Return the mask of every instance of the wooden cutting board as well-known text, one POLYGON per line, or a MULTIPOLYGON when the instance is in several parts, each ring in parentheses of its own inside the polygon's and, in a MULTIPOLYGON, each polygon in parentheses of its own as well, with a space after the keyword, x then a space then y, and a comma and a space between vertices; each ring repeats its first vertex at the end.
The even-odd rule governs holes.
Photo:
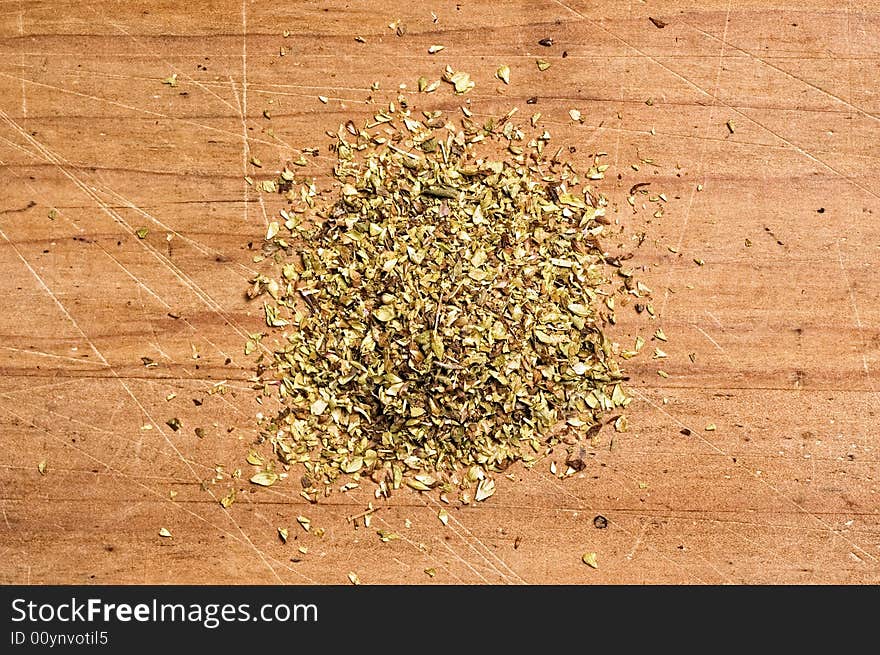
MULTIPOLYGON (((880 260, 880 95, 880 16, 875 2, 622 2, 202 2, 30 2, 5 2, 0 13, 0 442, 5 455, 0 471, 0 583, 346 583, 350 570, 366 583, 876 583, 880 580, 879 446, 880 312, 876 266, 880 260), (633 263, 653 292, 657 319, 623 316, 615 334, 623 343, 642 333, 648 353, 627 363, 633 396, 627 433, 602 435, 584 472, 562 481, 549 473, 549 462, 499 478, 497 494, 477 507, 448 506, 449 526, 437 520, 438 500, 406 491, 378 504, 370 527, 348 521, 373 499, 370 485, 310 506, 299 495, 298 475, 270 489, 253 488, 244 458, 257 435, 252 359, 242 352, 246 335, 263 330, 260 308, 243 297, 266 226, 281 206, 278 197, 260 193, 243 178, 266 179, 308 147, 321 147, 319 163, 332 164, 323 134, 349 119, 362 122, 422 75, 435 80, 447 64, 470 73, 477 86, 466 96, 477 115, 489 117, 517 106, 523 119, 538 110, 556 143, 576 146, 573 159, 585 166, 597 152, 612 166, 600 187, 612 201, 614 220, 646 237, 633 263), (625 201, 630 186, 644 181, 668 197, 662 217, 625 201), (668 359, 651 360, 657 327, 666 332, 668 359), (501 64, 511 67, 509 87, 492 77, 501 64), (586 551, 597 553, 596 571, 580 562, 586 551), (227 510, 217 502, 233 488, 238 496, 227 510), (376 530, 392 530, 401 538, 383 544, 376 530), (298 514, 312 520, 308 534, 295 521, 298 514), (278 527, 290 528, 286 546, 278 537, 278 527)), ((444 88, 418 101, 456 113, 463 100, 444 88)))

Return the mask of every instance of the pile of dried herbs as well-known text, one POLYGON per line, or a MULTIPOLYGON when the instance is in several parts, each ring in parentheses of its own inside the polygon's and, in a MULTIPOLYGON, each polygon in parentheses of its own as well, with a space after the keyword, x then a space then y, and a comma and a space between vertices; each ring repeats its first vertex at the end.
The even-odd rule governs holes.
MULTIPOLYGON (((277 415, 262 418, 262 433, 284 465, 303 463, 305 496, 314 499, 343 473, 373 477, 383 495, 404 484, 419 490, 462 488, 462 500, 482 500, 495 492, 491 474, 516 461, 535 462, 563 438, 572 454, 603 419, 603 414, 628 403, 617 359, 636 353, 619 351, 602 330, 614 319, 615 297, 640 294, 630 272, 602 249, 607 200, 591 185, 605 176, 598 156, 582 174, 561 158, 567 149, 550 149, 548 133, 535 130, 540 115, 532 116, 528 135, 512 121, 515 111, 480 125, 468 108, 457 123, 439 111, 416 113, 402 96, 360 129, 351 120, 333 136, 335 186, 330 194, 318 192, 315 182, 283 169, 279 178, 262 183, 263 190, 281 192, 288 202, 280 223, 270 223, 263 255, 278 265, 272 274, 255 277, 249 296, 263 298, 266 322, 280 338, 258 358, 257 388, 279 402, 277 415)), ((582 469, 585 462, 575 454, 568 458, 569 472, 582 469)))

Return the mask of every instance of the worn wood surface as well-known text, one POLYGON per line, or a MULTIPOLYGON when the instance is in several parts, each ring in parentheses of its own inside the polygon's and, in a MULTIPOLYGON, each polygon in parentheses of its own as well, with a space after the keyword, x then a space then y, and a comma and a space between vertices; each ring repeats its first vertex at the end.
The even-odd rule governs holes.
MULTIPOLYGON (((880 260, 879 13, 873 0, 777 2, 674 1, 320 2, 238 1, 144 2, 6 0, 0 4, 0 400, 0 583, 344 583, 351 570, 365 583, 880 583, 880 514, 878 510, 878 386, 880 382, 880 315, 876 266, 880 260), (618 329, 621 340, 662 326, 669 338, 665 380, 649 356, 629 362, 633 393, 629 432, 603 441, 583 474, 560 482, 544 466, 499 480, 499 493, 477 508, 450 507, 448 528, 437 520, 435 499, 400 492, 376 514, 371 530, 345 522, 372 498, 366 488, 307 507, 293 479, 269 490, 230 480, 255 436, 256 403, 247 383, 253 362, 243 355, 244 334, 261 330, 260 312, 242 294, 254 265, 248 242, 259 242, 278 199, 258 195, 242 178, 270 173, 348 118, 363 121, 378 105, 365 103, 371 82, 379 81, 378 103, 424 74, 436 78, 446 63, 470 72, 478 85, 468 96, 478 114, 539 110, 557 142, 577 145, 580 164, 601 150, 612 167, 603 186, 626 226, 649 234, 636 260, 655 296, 658 321, 625 318, 618 329), (662 220, 625 204, 626 189, 643 180, 670 197, 662 220), (305 534, 294 521, 305 513, 326 535, 305 534), (242 489, 229 511, 216 502, 233 485, 242 489), (501 63, 512 68, 509 88, 491 77, 501 63), (393 529, 402 539, 380 544, 375 529, 393 529), (579 562, 584 551, 598 552, 598 571, 579 562), (409 30, 399 38, 387 26, 399 17, 409 30), (291 527, 291 544, 279 543, 278 526, 291 527), (597 513, 609 518, 607 530, 592 527, 597 513), (570 108, 582 111, 584 124, 571 124, 570 108), (179 433, 164 425, 173 416, 183 421, 179 433), (534 64, 538 56, 553 64, 542 74, 534 64), (225 379, 226 395, 206 392, 225 379), (447 46, 441 54, 426 54, 433 43, 447 46), (633 171, 640 157, 657 162, 633 171), (177 88, 160 83, 176 72, 177 88)), ((461 103, 444 87, 429 102, 454 110, 461 103)))

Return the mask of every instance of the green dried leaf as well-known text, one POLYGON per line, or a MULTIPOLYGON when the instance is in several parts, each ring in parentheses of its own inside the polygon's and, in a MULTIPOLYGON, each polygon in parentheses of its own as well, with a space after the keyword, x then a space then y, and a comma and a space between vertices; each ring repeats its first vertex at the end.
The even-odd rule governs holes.
POLYGON ((399 534, 386 530, 381 529, 377 531, 377 533, 381 541, 386 542, 392 541, 400 538, 399 534))
POLYGON ((485 478, 479 482, 475 494, 475 501, 484 501, 495 493, 495 481, 489 478, 485 478))
POLYGON ((393 308, 386 305, 384 305, 373 311, 373 316, 379 321, 383 322, 387 322, 393 319, 396 314, 393 308))
POLYGON ((221 506, 225 508, 229 508, 234 502, 236 498, 236 491, 233 487, 220 501, 221 506))
POLYGON ((250 478, 250 482, 257 485, 268 487, 276 483, 279 478, 277 474, 271 471, 262 471, 257 473, 250 478))

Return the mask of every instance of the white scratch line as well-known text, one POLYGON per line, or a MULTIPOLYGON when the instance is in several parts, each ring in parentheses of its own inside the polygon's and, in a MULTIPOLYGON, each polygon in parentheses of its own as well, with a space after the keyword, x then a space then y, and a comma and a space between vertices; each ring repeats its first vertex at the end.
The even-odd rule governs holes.
MULTIPOLYGON (((94 189, 88 186, 78 177, 68 170, 70 163, 37 140, 0 108, 0 117, 9 124, 41 153, 49 162, 53 164, 84 193, 94 201, 102 211, 110 216, 114 222, 122 225, 129 234, 133 233, 134 229, 122 216, 103 201, 94 189)), ((146 250, 170 272, 183 286, 187 288, 228 326, 241 337, 248 339, 246 332, 226 315, 221 306, 172 261, 147 241, 138 239, 137 243, 146 250)), ((261 350, 269 354, 268 348, 260 343, 261 350)))
MULTIPOLYGON (((730 19, 731 7, 731 0, 728 0, 726 11, 723 34, 719 51, 714 87, 711 97, 709 113, 704 130, 707 136, 710 132, 714 121, 717 99, 720 89, 720 78, 722 73, 726 39, 730 19)), ((676 246, 676 250, 680 250, 682 246, 697 192, 697 185, 692 185, 682 224, 676 246)), ((705 185, 706 179, 705 155, 708 148, 709 140, 703 140, 698 160, 697 168, 702 184, 705 185)), ((665 286, 665 292, 660 314, 664 315, 670 294, 669 285, 673 273, 670 269, 665 286)))
MULTIPOLYGON (((744 54, 749 58, 762 64, 821 93, 826 96, 835 100, 852 110, 865 117, 876 121, 880 120, 878 116, 833 93, 794 74, 749 51, 726 40, 726 36, 719 40, 731 48, 744 54)), ((847 59, 848 71, 850 70, 853 59, 851 44, 850 27, 851 2, 848 2, 846 10, 847 22, 846 32, 849 57, 847 59)), ((719 41, 718 37, 686 22, 682 23, 689 28, 715 41, 719 41)), ((851 77, 847 79, 850 83, 850 97, 852 97, 851 77)))
POLYGON ((87 360, 45 352, 37 350, 28 349, 24 349, 8 346, 0 346, 0 348, 14 352, 49 358, 54 358, 74 362, 80 364, 91 364, 87 360))
MULTIPOLYGON (((234 80, 230 74, 229 78, 230 84, 237 102, 239 103, 239 111, 241 119, 243 140, 242 141, 242 153, 241 157, 242 161, 243 193, 243 202, 244 220, 247 224, 249 217, 250 185, 248 181, 248 170, 247 168, 249 144, 245 119, 244 109, 236 87, 234 80)), ((266 221, 268 226, 268 218, 266 221)))
MULTIPOLYGON (((865 337, 859 311, 853 286, 850 280, 848 272, 845 266, 839 239, 836 244, 840 269, 848 292, 854 322, 858 332, 861 344, 860 353, 862 364, 862 369, 866 379, 867 384, 873 394, 877 395, 878 391, 874 385, 871 375, 866 353, 867 349, 867 341, 865 337)), ((863 438, 862 446, 866 447, 865 439, 869 438, 867 429, 863 438)))
POLYGON ((707 310, 705 312, 707 316, 711 318, 718 328, 723 328, 723 326, 722 322, 718 319, 716 315, 711 312, 707 310))
MULTIPOLYGON (((95 187, 89 187, 79 178, 67 172, 61 164, 51 158, 51 152, 46 147, 43 159, 59 168, 65 175, 106 213, 118 223, 123 223, 124 227, 130 231, 130 226, 108 204, 103 202, 98 195, 95 187)), ((122 270, 127 277, 133 281, 139 290, 143 289, 168 310, 173 309, 169 303, 139 278, 137 277, 111 253, 98 242, 93 242, 116 266, 122 270)), ((203 340, 214 348, 225 358, 230 356, 207 337, 202 336, 203 340)), ((0 140, 10 144, 34 158, 38 158, 35 154, 0 136, 0 140)), ((85 230, 71 220, 65 218, 68 223, 74 227, 80 234, 85 234, 85 230)), ((181 317, 181 321, 196 333, 196 328, 187 318, 181 317)), ((23 182, 34 191, 34 188, 26 178, 23 182)), ((174 274, 174 269, 165 264, 170 271, 174 274)), ((153 251, 153 256, 162 261, 153 251)), ((143 246, 150 250, 155 250, 149 246, 143 246)), ((261 344, 265 352, 269 351, 261 344)), ((5 163, 0 159, 0 166, 5 163)), ((59 157, 59 161, 66 161, 59 157)))
MULTIPOLYGON (((178 73, 178 77, 189 81, 210 95, 216 98, 230 109, 234 111, 233 105, 227 100, 194 78, 164 59, 157 53, 153 52, 148 49, 135 37, 122 26, 107 19, 104 19, 105 23, 109 24, 128 37, 145 52, 165 65, 173 72, 178 73)), ((100 18, 102 15, 91 7, 88 8, 100 18)))
POLYGON ((695 329, 701 333, 713 346, 720 351, 734 368, 734 369, 738 368, 738 365, 722 346, 713 338, 706 332, 703 329, 696 325, 692 325, 695 329))
POLYGON ((831 172, 837 177, 875 198, 880 199, 880 194, 865 186, 853 178, 849 177, 809 151, 796 144, 779 133, 741 110, 719 99, 680 73, 663 63, 658 59, 645 52, 596 21, 590 19, 585 15, 559 0, 552 0, 557 4, 567 9, 574 14, 601 30, 647 59, 708 98, 714 102, 718 101, 723 106, 776 138, 793 149, 799 154, 831 172))
MULTIPOLYGON (((652 547, 646 543, 646 548, 653 551, 660 557, 679 569, 683 570, 688 577, 688 582, 695 581, 700 584, 707 584, 707 582, 698 576, 688 567, 678 562, 658 549, 652 547)), ((547 478, 542 477, 542 480, 546 479, 561 492, 577 501, 579 506, 585 507, 588 512, 594 512, 593 507, 588 503, 586 499, 572 492, 554 476, 547 478)), ((609 518, 608 519, 609 524, 614 526, 624 532, 627 536, 634 537, 634 534, 620 523, 609 518)))
MULTIPOLYGON (((839 538, 872 560, 876 562, 877 558, 822 519, 819 515, 814 514, 797 502, 786 495, 772 484, 743 464, 740 458, 732 462, 734 466, 747 472, 756 480, 767 487, 779 497, 796 508, 804 514, 812 518, 821 525, 831 534, 839 538)), ((725 456, 730 457, 727 452, 702 436, 699 429, 692 428, 636 389, 630 389, 631 392, 671 419, 681 427, 689 429, 693 435, 713 450, 725 456)))
MULTIPOLYGON (((0 235, 9 245, 51 299, 89 345, 98 358, 106 365, 128 395, 133 401, 188 469, 196 482, 200 480, 195 470, 156 420, 130 389, 126 382, 111 365, 94 343, 82 329, 78 323, 65 306, 23 255, 18 248, 8 237, 1 228, 0 235)), ((227 514, 247 542, 251 544, 254 549, 279 582, 283 582, 275 569, 266 559, 265 555, 257 548, 236 521, 232 518, 231 514, 227 514)), ((213 499, 217 500, 213 491, 207 487, 207 492, 213 499)), ((0 115, 4 115, 1 109, 0 115)))
POLYGON ((634 542, 629 551, 625 556, 626 559, 631 561, 638 548, 641 544, 650 524, 650 519, 643 520, 643 522, 634 542))
MULTIPOLYGON (((233 131, 205 124, 156 111, 130 105, 102 97, 76 91, 62 87, 37 81, 0 71, 0 76, 15 80, 19 80, 31 85, 85 98, 103 103, 171 121, 178 122, 233 137, 237 140, 241 138, 241 135, 233 131)), ((277 143, 253 137, 252 141, 269 146, 278 147, 277 143)))
POLYGON ((463 558, 443 539, 439 539, 436 541, 444 547, 457 559, 461 562, 483 582, 487 585, 492 583, 476 569, 473 565, 463 558))
MULTIPOLYGON (((117 475, 132 482, 145 490, 148 494, 152 495, 178 509, 183 511, 205 523, 214 529, 225 534, 234 540, 249 545, 262 556, 264 562, 281 583, 280 577, 266 559, 268 556, 256 547, 234 520, 232 521, 239 529, 241 536, 236 535, 213 523, 203 516, 190 509, 183 504, 172 500, 166 495, 158 492, 146 485, 137 478, 117 469, 110 467, 112 471, 117 475)), ((46 428, 39 428, 49 437, 64 446, 78 452, 87 458, 101 465, 106 465, 100 458, 96 457, 82 448, 59 437, 46 428)), ((283 567, 302 577, 311 584, 318 583, 285 563, 274 558, 270 558, 283 567)), ((25 423, 28 420, 4 406, 3 410, 25 423)), ((229 517, 228 509, 225 513, 229 517)))
MULTIPOLYGON (((494 559, 502 565, 505 569, 522 583, 527 583, 524 579, 505 562, 494 553, 475 535, 462 523, 452 514, 448 514, 452 524, 456 524, 494 559)), ((450 525, 453 533, 466 543, 466 545, 485 561, 490 567, 494 569, 505 582, 509 582, 509 578, 498 566, 494 564, 471 543, 471 541, 461 536, 461 534, 450 525)), ((436 500, 430 497, 430 501, 437 507, 444 507, 436 500)))
MULTIPOLYGON (((19 11, 18 20, 19 36, 21 40, 22 48, 20 58, 22 69, 25 65, 24 42, 24 10, 23 1, 19 0, 19 11)), ((27 119, 27 99, 25 82, 21 81, 21 96, 22 118, 27 119)))
MULTIPOLYGON (((401 530, 397 530, 396 533, 400 538, 411 546, 424 557, 428 557, 424 548, 420 547, 417 543, 407 537, 401 530)), ((464 580, 457 576, 452 569, 447 566, 441 566, 448 574, 458 582, 464 584, 464 580)), ((393 526, 376 513, 372 516, 374 520, 381 523, 390 529, 395 529, 393 526)), ((426 563, 432 563, 429 559, 426 563)))
MULTIPOLYGON (((172 227, 165 223, 152 213, 142 208, 125 196, 111 188, 102 180, 101 187, 103 192, 112 197, 114 197, 128 207, 144 217, 150 220, 163 229, 190 245, 201 254, 206 256, 215 257, 223 255, 222 252, 204 245, 200 242, 185 235, 177 231, 172 227)), ((245 275, 240 276, 244 279, 256 275, 256 270, 239 263, 235 263, 236 267, 240 268, 245 275)))

